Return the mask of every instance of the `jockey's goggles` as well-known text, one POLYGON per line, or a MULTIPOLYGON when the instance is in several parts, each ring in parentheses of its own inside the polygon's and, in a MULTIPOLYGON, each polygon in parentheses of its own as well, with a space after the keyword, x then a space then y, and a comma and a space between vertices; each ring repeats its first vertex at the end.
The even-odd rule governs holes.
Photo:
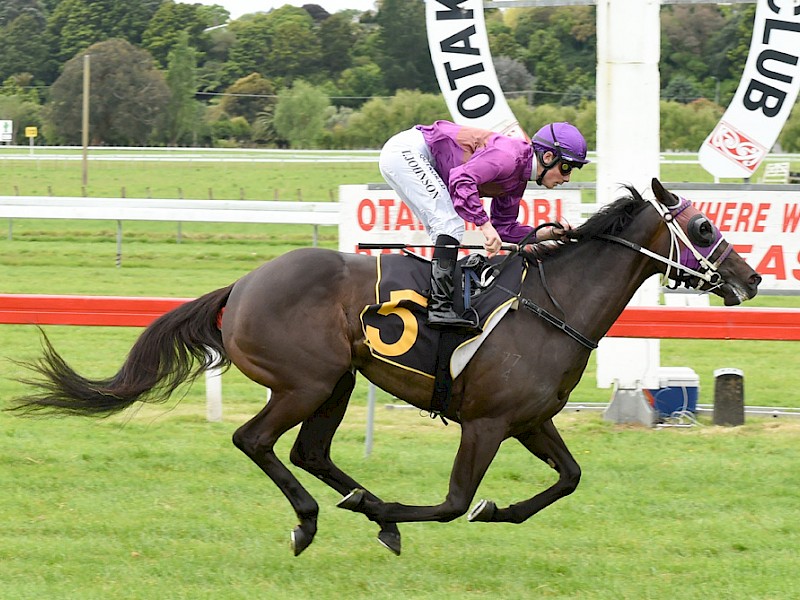
POLYGON ((572 163, 562 159, 559 163, 558 169, 562 175, 569 175, 575 168, 579 169, 584 165, 572 163))

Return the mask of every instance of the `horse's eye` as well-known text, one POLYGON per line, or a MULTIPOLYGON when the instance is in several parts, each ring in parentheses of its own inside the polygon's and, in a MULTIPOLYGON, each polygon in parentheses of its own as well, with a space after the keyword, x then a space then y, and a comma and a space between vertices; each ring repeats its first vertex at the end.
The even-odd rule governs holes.
POLYGON ((697 214, 690 219, 687 226, 687 232, 690 240, 699 247, 707 247, 713 244, 715 240, 715 230, 713 225, 708 218, 701 214, 697 214))

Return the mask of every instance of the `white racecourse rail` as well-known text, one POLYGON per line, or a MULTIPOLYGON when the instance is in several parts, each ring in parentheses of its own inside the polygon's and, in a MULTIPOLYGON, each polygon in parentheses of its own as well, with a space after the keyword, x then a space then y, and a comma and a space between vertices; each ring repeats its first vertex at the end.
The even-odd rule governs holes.
POLYGON ((339 225, 339 204, 330 202, 252 201, 237 200, 233 201, 201 200, 51 197, 0 196, 0 217, 9 218, 83 219, 120 221, 131 220, 161 221, 263 223, 329 225, 339 225))

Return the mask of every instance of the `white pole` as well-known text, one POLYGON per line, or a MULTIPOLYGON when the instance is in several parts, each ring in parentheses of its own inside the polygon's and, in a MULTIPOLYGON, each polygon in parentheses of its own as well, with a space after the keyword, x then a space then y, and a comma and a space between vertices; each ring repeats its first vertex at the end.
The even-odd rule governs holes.
MULTIPOLYGON (((651 178, 660 175, 660 146, 659 142, 660 116, 660 78, 658 66, 660 54, 660 0, 597 0, 597 201, 598 205, 607 204, 622 195, 620 187, 630 183, 643 194, 649 193, 651 178)), ((641 384, 647 387, 658 387, 659 340, 635 340, 603 339, 598 352, 598 386, 609 387, 617 380, 624 389, 641 384)), ((658 305, 659 286, 654 279, 645 283, 631 303, 635 305, 658 305)))
POLYGON ((222 422, 222 381, 220 368, 213 368, 205 371, 206 397, 206 407, 207 421, 212 422, 222 422))
POLYGON ((84 58, 83 83, 82 114, 82 183, 84 187, 88 184, 88 145, 90 140, 89 135, 90 97, 90 55, 86 54, 84 58))
POLYGON ((365 440, 365 457, 369 457, 371 453, 373 445, 374 425, 374 421, 376 397, 376 386, 370 382, 368 389, 368 410, 365 440))

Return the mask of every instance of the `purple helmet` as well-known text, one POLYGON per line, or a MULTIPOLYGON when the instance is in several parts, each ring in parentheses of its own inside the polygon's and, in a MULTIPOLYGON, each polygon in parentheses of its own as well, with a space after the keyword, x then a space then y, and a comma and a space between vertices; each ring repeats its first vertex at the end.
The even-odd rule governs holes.
POLYGON ((567 122, 557 122, 546 125, 534 134, 532 144, 536 151, 551 151, 555 153, 558 159, 562 158, 571 163, 581 165, 591 162, 586 159, 587 149, 587 144, 583 136, 575 126, 567 122))

